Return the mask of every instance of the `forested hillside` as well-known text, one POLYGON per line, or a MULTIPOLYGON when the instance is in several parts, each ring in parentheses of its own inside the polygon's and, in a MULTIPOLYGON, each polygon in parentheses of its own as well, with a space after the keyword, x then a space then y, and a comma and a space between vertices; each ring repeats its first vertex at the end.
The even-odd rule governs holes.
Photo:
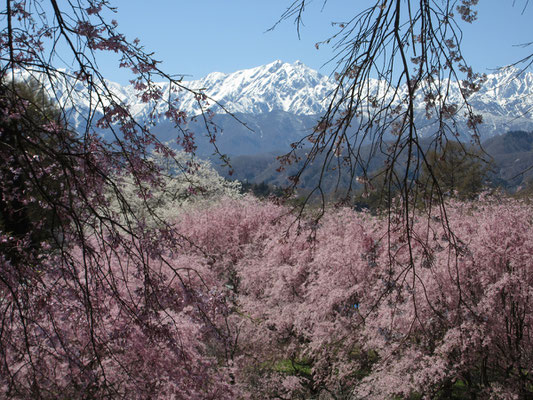
MULTIPOLYGON (((473 146, 465 142, 456 146, 467 150, 460 150, 465 163, 474 163, 478 165, 479 172, 470 171, 474 174, 478 174, 483 187, 490 188, 500 188, 512 193, 523 188, 529 184, 533 176, 533 132, 513 131, 486 140, 479 146, 473 146)), ((234 168, 234 174, 230 177, 222 167, 218 170, 228 178, 255 184, 263 183, 274 187, 287 187, 292 183, 288 178, 298 172, 299 167, 297 163, 279 172, 280 164, 276 153, 232 157, 231 161, 234 168)), ((341 159, 341 165, 332 162, 326 174, 325 190, 330 193, 334 192, 337 186, 344 189, 350 182, 345 175, 338 181, 338 170, 343 168, 341 159)), ((319 157, 312 166, 307 167, 299 182, 299 187, 305 191, 312 190, 321 172, 322 163, 319 157)), ((365 166, 367 174, 378 176, 387 158, 386 154, 376 151, 369 164, 365 166)), ((460 163, 456 165, 450 165, 448 173, 455 170, 459 175, 466 166, 460 163)), ((361 151, 363 158, 369 158, 369 154, 372 150, 371 146, 365 146, 361 151)), ((427 150, 431 149, 431 144, 429 140, 425 144, 427 150)), ((359 167, 358 174, 363 175, 363 168, 359 167)), ((304 155, 306 150, 302 149, 300 154, 304 155)))

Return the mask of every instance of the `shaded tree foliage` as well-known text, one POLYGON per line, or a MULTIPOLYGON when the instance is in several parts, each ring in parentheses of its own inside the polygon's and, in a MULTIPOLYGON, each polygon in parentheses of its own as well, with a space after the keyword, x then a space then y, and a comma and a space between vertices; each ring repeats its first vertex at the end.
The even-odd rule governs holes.
POLYGON ((421 175, 418 179, 428 196, 437 196, 441 195, 454 196, 465 199, 472 199, 482 191, 487 185, 488 175, 490 171, 489 163, 483 159, 480 151, 476 151, 463 143, 451 142, 447 142, 441 151, 429 150, 426 155, 427 163, 423 167, 421 175))
MULTIPOLYGON (((0 85, 0 100, 2 113, 0 123, 0 150, 3 162, 1 166, 2 176, 0 203, 0 228, 9 239, 4 240, 4 251, 14 261, 23 256, 15 249, 23 243, 34 252, 43 247, 59 246, 61 234, 60 228, 67 218, 67 214, 57 207, 47 207, 52 200, 63 198, 75 170, 77 161, 69 155, 78 150, 80 144, 73 133, 67 129, 59 111, 52 103, 37 81, 31 79, 28 83, 10 82, 4 79, 0 85)), ((23 254, 27 249, 23 246, 20 250, 23 254)))
POLYGON ((255 183, 245 182, 242 183, 242 191, 245 193, 249 192, 250 193, 257 197, 263 198, 267 198, 271 196, 280 197, 284 196, 284 190, 278 187, 270 185, 263 181, 263 182, 259 183, 255 183))

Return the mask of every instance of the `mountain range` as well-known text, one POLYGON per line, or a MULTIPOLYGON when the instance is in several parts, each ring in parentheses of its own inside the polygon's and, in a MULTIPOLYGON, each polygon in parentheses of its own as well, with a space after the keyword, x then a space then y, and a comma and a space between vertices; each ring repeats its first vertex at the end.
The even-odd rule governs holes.
MULTIPOLYGON (((270 152, 284 153, 289 149, 289 145, 309 133, 326 109, 329 95, 336 87, 335 80, 325 76, 297 61, 291 64, 277 60, 269 64, 228 74, 214 72, 201 79, 182 82, 184 86, 202 91, 236 116, 244 125, 231 116, 225 113, 215 104, 210 104, 214 115, 213 121, 223 130, 218 136, 217 143, 222 152, 231 155, 249 155, 270 152)), ((517 71, 508 69, 489 74, 482 88, 469 99, 475 112, 481 114, 484 122, 479 127, 482 140, 510 131, 533 131, 533 73, 527 72, 517 75, 517 71)), ((124 86, 109 82, 111 88, 141 122, 148 113, 152 105, 141 102, 132 85, 124 86)), ((179 108, 191 115, 196 115, 201 111, 192 94, 182 91, 179 95, 179 108)), ((200 156, 209 156, 213 150, 203 133, 203 125, 192 123, 191 127, 196 134, 200 156)), ((433 132, 431 122, 425 118, 425 106, 419 99, 416 105, 417 119, 420 123, 419 132, 428 136, 433 132)), ((171 140, 176 134, 169 121, 161 119, 155 130, 162 140, 171 140)), ((88 109, 87 99, 74 96, 76 111, 71 114, 72 123, 78 126, 84 109, 88 109)), ((465 120, 461 111, 457 114, 459 130, 467 132, 465 120)), ((459 90, 457 85, 451 85, 450 101, 459 100, 459 90)), ((371 78, 367 84, 372 88, 378 88, 381 82, 371 78)), ((168 84, 162 83, 161 90, 168 93, 168 84)), ((64 95, 73 96, 72 92, 64 95)))

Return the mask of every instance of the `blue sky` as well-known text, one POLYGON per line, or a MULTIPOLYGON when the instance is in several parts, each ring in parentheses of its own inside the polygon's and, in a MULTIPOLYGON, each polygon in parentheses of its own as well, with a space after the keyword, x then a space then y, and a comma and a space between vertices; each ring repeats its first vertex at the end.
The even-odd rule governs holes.
MULTIPOLYGON (((284 0, 153 0, 150 5, 144 0, 113 0, 112 4, 118 8, 118 13, 114 18, 118 21, 120 30, 130 39, 138 37, 147 50, 155 52, 156 58, 163 61, 163 67, 168 73, 189 75, 188 79, 198 79, 213 71, 231 72, 268 63, 278 59, 288 62, 299 61, 327 75, 332 71, 333 64, 323 66, 333 55, 331 47, 323 46, 317 51, 314 44, 331 36, 337 30, 331 26, 331 21, 344 21, 355 14, 367 0, 329 0, 323 7, 323 0, 311 2, 304 17, 304 26, 299 40, 293 21, 287 21, 277 26, 274 31, 268 31, 292 1, 284 0)), ((464 54, 477 71, 487 72, 499 66, 514 62, 533 50, 533 46, 527 49, 514 46, 533 40, 531 25, 533 14, 533 3, 523 11, 527 0, 481 0, 478 9, 480 18, 472 25, 464 24, 464 54)), ((125 84, 128 78, 122 70, 117 69, 109 58, 104 58, 101 64, 107 78, 125 84)))

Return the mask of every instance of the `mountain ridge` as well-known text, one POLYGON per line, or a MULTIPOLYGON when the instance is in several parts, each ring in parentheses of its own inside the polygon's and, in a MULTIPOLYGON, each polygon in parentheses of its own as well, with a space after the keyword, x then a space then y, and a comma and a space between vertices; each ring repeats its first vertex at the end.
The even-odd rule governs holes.
MULTIPOLYGON (((268 64, 231 73, 214 72, 201 79, 181 82, 183 86, 201 91, 233 113, 238 113, 255 126, 256 137, 252 137, 248 129, 229 122, 218 105, 212 102, 210 106, 215 115, 215 121, 225 133, 220 135, 222 151, 231 154, 250 154, 250 145, 245 149, 239 149, 239 137, 259 147, 251 152, 273 151, 278 149, 282 152, 287 150, 287 138, 296 139, 308 133, 327 109, 328 97, 336 88, 336 82, 298 61, 292 64, 277 60, 268 64), (261 132, 271 132, 277 129, 275 142, 269 142, 268 137, 261 136, 261 132), (274 126, 280 118, 282 112, 285 127, 292 131, 283 131, 283 127, 274 126), (225 137, 232 136, 231 144, 224 144, 225 137), (266 117, 269 113, 273 116, 272 121, 266 117)), ((484 123, 479 126, 480 135, 483 140, 508 131, 533 130, 533 73, 527 72, 517 75, 515 70, 502 70, 488 75, 485 83, 479 92, 473 94, 469 101, 475 112, 482 115, 484 123)), ((133 115, 142 122, 152 110, 153 103, 143 103, 132 85, 122 86, 110 81, 110 85, 119 100, 128 105, 133 115)), ((73 111, 69 117, 75 127, 83 126, 83 112, 89 110, 89 101, 80 94, 65 91, 62 101, 72 103, 73 111)), ((435 119, 427 120, 424 101, 418 98, 415 103, 419 135, 423 137, 431 136, 435 131, 435 119)), ((193 94, 182 90, 178 95, 178 108, 191 116, 198 115, 201 111, 193 94)), ((454 123, 465 139, 469 137, 469 132, 464 112, 460 108, 454 123)), ((448 99, 460 105, 460 92, 457 84, 452 84, 448 99)), ((161 117, 162 127, 157 130, 169 138, 173 126, 161 117)), ((371 78, 368 83, 370 90, 379 90, 380 81, 371 78)), ((202 126, 191 124, 198 137, 203 137, 202 126)), ((169 83, 159 83, 164 96, 168 95, 169 83)), ((160 114, 165 112, 161 107, 160 114)))
MULTIPOLYGON (((221 103, 231 112, 251 113, 277 111, 283 111, 301 115, 319 114, 325 112, 328 102, 328 95, 334 91, 337 85, 333 80, 306 66, 298 60, 292 64, 277 60, 268 64, 227 74, 218 72, 214 72, 199 80, 183 81, 184 85, 193 89, 202 89, 208 96, 221 103)), ((486 81, 479 92, 473 94, 469 101, 479 113, 508 115, 513 113, 512 118, 526 115, 531 118, 530 112, 533 107, 533 73, 529 72, 517 74, 518 70, 511 69, 498 71, 487 75, 486 81)), ((192 113, 198 110, 190 95, 185 94, 181 103, 183 110, 192 113)), ((459 102, 459 89, 457 85, 451 85, 450 100, 459 102)), ((370 77, 369 82, 371 92, 377 91, 381 81, 370 77)), ((421 99, 416 99, 416 106, 421 109, 426 107, 421 99)), ((214 112, 219 111, 215 105, 214 112)), ((407 90, 403 86, 401 90, 407 90)))

